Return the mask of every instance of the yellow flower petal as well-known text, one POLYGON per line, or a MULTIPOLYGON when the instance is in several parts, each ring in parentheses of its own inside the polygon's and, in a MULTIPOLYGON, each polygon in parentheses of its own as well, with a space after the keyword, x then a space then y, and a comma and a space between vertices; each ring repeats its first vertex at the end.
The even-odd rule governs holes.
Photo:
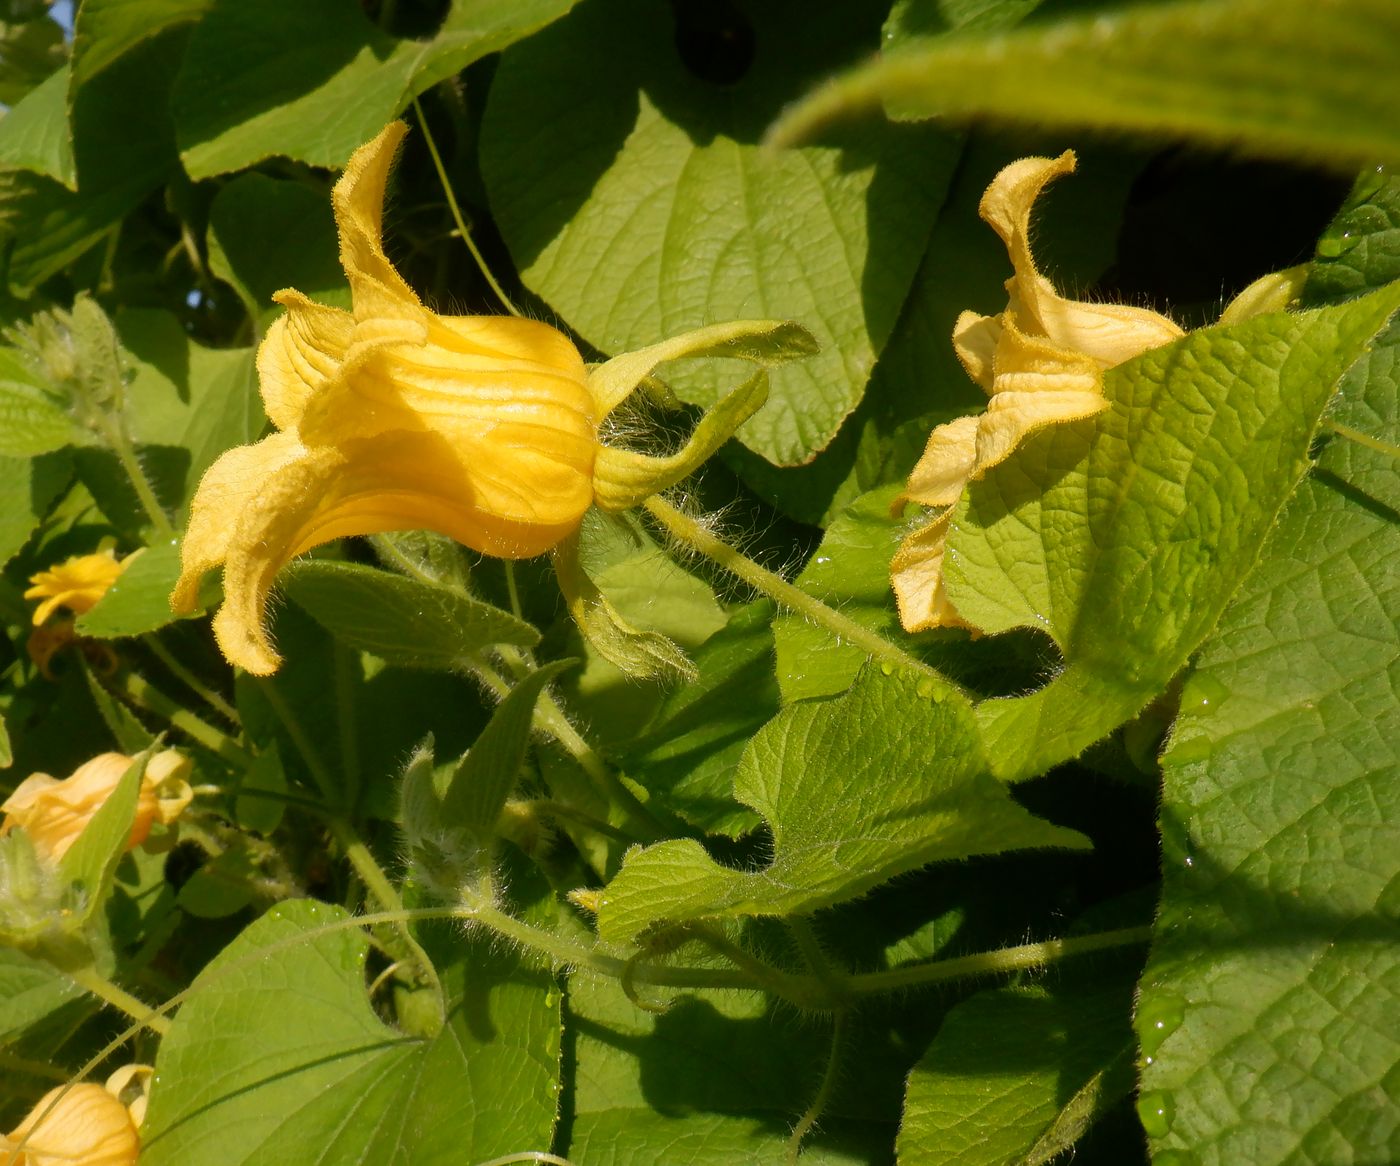
POLYGON ((970 475, 976 468, 977 436, 980 418, 970 415, 936 427, 931 433, 923 453, 910 475, 905 491, 892 503, 892 511, 897 515, 908 502, 932 507, 949 506, 957 501, 970 475))
POLYGON ((0 1142, 0 1150, 14 1150, 23 1142, 25 1148, 12 1159, 17 1166, 136 1166, 141 1141, 136 1126, 125 1105, 100 1085, 83 1083, 67 1087, 59 1086, 43 1096, 19 1126, 0 1142))
POLYGON ((1054 159, 1033 157, 1014 162, 998 173, 979 204, 980 215, 1000 235, 1008 250, 1016 275, 1006 284, 1011 297, 1010 315, 1025 334, 1041 336, 1056 346, 1088 356, 1105 369, 1185 335, 1177 324, 1157 313, 1125 305, 1083 303, 1061 297, 1050 282, 1037 272, 1030 246, 1030 216, 1033 205, 1049 181, 1074 171, 1077 159, 1071 150, 1054 159))
POLYGON ((33 615, 34 626, 42 625, 60 606, 79 616, 92 609, 121 574, 127 561, 118 562, 112 549, 96 553, 71 557, 61 563, 30 577, 31 586, 24 592, 24 599, 44 599, 33 615))
POLYGON ((256 500, 264 480, 303 456, 305 451, 295 433, 278 433, 250 446, 236 447, 225 452, 203 475, 192 501, 189 522, 181 547, 182 571, 171 594, 171 608, 178 613, 192 612, 197 607, 200 580, 206 572, 224 561, 238 529, 239 519, 244 509, 256 500))
POLYGON ((332 194, 333 209, 340 234, 340 258, 352 290, 357 318, 381 316, 396 303, 409 309, 421 306, 418 298, 390 263, 382 247, 382 211, 387 182, 399 146, 407 131, 407 125, 400 120, 391 123, 374 139, 354 152, 332 194), (375 295, 376 290, 385 296, 382 302, 375 295))
POLYGON ((301 420, 307 401, 336 374, 353 340, 355 320, 349 313, 318 304, 293 289, 285 289, 275 294, 273 300, 288 309, 285 315, 274 321, 258 350, 257 367, 265 410, 279 430, 294 428, 301 420))
POLYGON ((958 316, 954 326, 953 343, 956 355, 971 379, 991 395, 994 385, 994 362, 997 347, 1003 328, 1000 318, 979 316, 968 310, 958 316))
POLYGON ((961 619, 948 596, 942 569, 951 512, 945 512, 942 516, 916 530, 906 537, 891 562, 891 579, 901 622, 906 631, 915 632, 942 626, 970 626, 961 619))
MULTIPOLYGON (((98 810, 102 808, 134 760, 122 753, 103 753, 78 767, 69 778, 60 780, 44 773, 34 774, 21 783, 0 808, 6 815, 0 834, 18 826, 24 829, 38 852, 57 862, 73 846, 98 810)), ((169 824, 189 805, 193 795, 186 779, 193 763, 175 750, 165 750, 150 759, 142 780, 137 807, 126 846, 127 851, 145 842, 155 821, 169 824)))

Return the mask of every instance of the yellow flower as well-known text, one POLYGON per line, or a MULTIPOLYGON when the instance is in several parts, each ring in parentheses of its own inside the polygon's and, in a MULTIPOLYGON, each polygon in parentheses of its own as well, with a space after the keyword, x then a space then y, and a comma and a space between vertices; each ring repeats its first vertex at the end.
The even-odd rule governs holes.
MULTIPOLYGON (((6 816, 0 827, 0 835, 17 826, 24 828, 39 853, 57 863, 73 845, 112 792, 134 759, 111 751, 98 756, 78 767, 70 777, 61 780, 40 772, 22 782, 0 808, 6 816)), ((187 780, 193 763, 175 750, 164 750, 149 759, 141 784, 136 813, 126 847, 127 851, 145 842, 155 821, 170 825, 191 802, 193 794, 187 780)))
POLYGON ((767 388, 761 373, 707 413, 683 451, 665 458, 600 445, 598 426, 662 360, 715 353, 770 364, 814 351, 812 338, 794 325, 764 321, 715 326, 613 359, 589 371, 571 340, 547 324, 518 318, 441 316, 426 308, 391 265, 382 246, 382 204, 395 153, 407 127, 396 121, 353 155, 332 194, 342 262, 352 293, 352 312, 318 305, 293 289, 273 297, 289 311, 271 327, 256 357, 265 409, 278 431, 256 444, 229 450, 207 471, 195 494, 171 607, 179 613, 195 610, 201 576, 223 563, 225 599, 213 625, 223 655, 252 674, 269 675, 281 664, 264 625, 266 604, 276 574, 291 558, 338 537, 401 530, 432 529, 484 554, 514 560, 553 551, 571 611, 606 656, 626 659, 629 645, 657 638, 625 627, 577 569, 573 544, 588 506, 622 510, 689 473, 763 403, 767 388))
POLYGON ((1007 166, 995 178, 981 200, 979 212, 1005 242, 1015 273, 1007 283, 1009 306, 997 316, 983 317, 964 311, 956 322, 952 341, 964 369, 990 396, 984 413, 936 427, 893 510, 898 515, 909 502, 942 510, 909 535, 891 561, 891 576, 902 625, 909 632, 944 626, 967 626, 949 600, 942 575, 942 562, 951 513, 968 482, 1008 458, 1026 435, 1049 425, 1091 417, 1109 406, 1102 392, 1102 371, 1181 337, 1184 331, 1166 317, 1144 309, 1114 304, 1092 304, 1065 299, 1035 267, 1029 244, 1030 212, 1048 182, 1075 169, 1075 156, 1069 150, 1056 159, 1026 158, 1007 166))
POLYGON ((0 1138, 0 1151, 18 1152, 6 1160, 17 1166, 136 1166, 140 1146, 139 1127, 146 1108, 146 1090, 153 1072, 149 1066, 131 1064, 113 1073, 104 1086, 88 1083, 56 1087, 39 1100, 21 1124, 5 1138, 0 1138), (120 1098, 129 1091, 137 1094, 128 1106, 120 1098))
POLYGON ((353 155, 333 193, 342 263, 352 290, 353 312, 318 305, 292 289, 276 293, 288 313, 272 325, 257 354, 263 402, 278 432, 256 444, 227 451, 206 473, 195 495, 172 604, 176 611, 194 610, 201 575, 223 562, 225 599, 214 626, 223 654, 255 675, 272 673, 280 662, 263 627, 264 608, 275 574, 291 558, 340 536, 406 529, 432 529, 494 557, 519 558, 543 554, 577 528, 591 500, 597 426, 583 359, 567 337, 544 323, 514 318, 440 316, 425 308, 388 261, 381 243, 381 211, 387 178, 406 126, 397 121, 353 155))
POLYGON ((133 556, 118 562, 112 549, 74 557, 30 577, 31 587, 24 592, 24 599, 44 599, 34 613, 32 622, 36 626, 43 624, 54 611, 62 606, 78 616, 92 609, 117 579, 133 556))

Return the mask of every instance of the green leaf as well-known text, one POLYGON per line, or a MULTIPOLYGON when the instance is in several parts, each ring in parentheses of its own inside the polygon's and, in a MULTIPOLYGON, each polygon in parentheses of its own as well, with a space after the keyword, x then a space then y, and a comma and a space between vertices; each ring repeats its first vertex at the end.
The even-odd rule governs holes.
MULTIPOLYGON (((178 165, 168 110, 170 86, 184 48, 185 34, 178 27, 137 45, 72 93, 70 116, 77 186, 76 192, 48 179, 34 177, 21 207, 8 276, 11 288, 21 297, 28 297, 37 287, 105 237, 112 227, 139 205, 178 165)), ((83 46, 88 44, 89 3, 78 8, 74 76, 80 72, 83 46)))
POLYGON ((934 1040, 909 1078, 897 1151, 901 1162, 919 1166, 1041 1166, 1072 1146, 1097 1113, 1132 1093, 1135 1083, 1131 1054, 1133 1038, 1130 1022, 1133 986, 1130 978, 1081 977, 1053 986, 1010 987, 981 992, 949 1011, 934 1040))
MULTIPOLYGON (((575 1091, 567 1144, 558 1149, 572 1162, 680 1166, 785 1166, 792 1161, 787 1144, 793 1123, 815 1096, 830 1039, 827 1025, 797 1024, 758 993, 705 992, 677 1001, 661 1015, 641 1010, 614 983, 575 976, 569 990, 570 1015, 577 1019, 575 1091)), ((860 1166, 888 1160, 893 1128, 882 1123, 852 1121, 829 1113, 803 1147, 802 1164, 860 1166)))
POLYGON ((263 1162, 479 1162, 526 1148, 550 1145, 559 1090, 559 996, 547 974, 521 970, 515 957, 481 941, 457 942, 461 958, 439 969, 449 996, 450 1018, 440 1034, 430 1042, 405 1036, 380 1020, 366 995, 364 962, 369 943, 359 929, 331 930, 350 916, 338 908, 303 900, 283 903, 246 930, 202 971, 161 1046, 156 1063, 158 1079, 142 1131, 142 1166, 218 1161, 233 1166, 263 1162))
POLYGON ((108 639, 139 635, 154 631, 176 621, 169 604, 169 595, 180 572, 180 548, 177 540, 154 544, 132 558, 122 573, 93 608, 77 619, 76 630, 85 635, 108 639))
MULTIPOLYGON (((1400 956, 1392 939, 1400 926, 1400 813, 1394 776, 1400 723, 1394 663, 1400 652, 1400 543, 1393 458, 1336 438, 1284 513, 1265 558, 1222 621, 1182 694, 1182 712, 1164 760, 1162 908, 1136 1020, 1145 1059, 1140 1113, 1159 1162, 1184 1146, 1201 1166, 1247 1159, 1258 1164, 1394 1160, 1400 1147, 1394 1115, 1400 1098, 1393 1016, 1400 993, 1400 956), (1238 1064, 1288 1098, 1283 1108, 1248 1090, 1226 1066, 1238 1064)), ((1312 301, 1344 298, 1396 276, 1396 182, 1366 177, 1319 245, 1320 259, 1306 293, 1312 301)), ((1337 415, 1395 425, 1395 325, 1345 379, 1337 415)))
POLYGON ((779 711, 779 690, 773 671, 773 604, 764 600, 733 612, 727 624, 708 639, 694 654, 698 679, 667 691, 648 731, 627 744, 621 766, 668 809, 706 832, 738 836, 759 823, 756 814, 733 799, 733 783, 742 753, 754 732, 779 711))
POLYGON ((735 797, 759 812, 773 829, 773 860, 764 871, 739 871, 718 865, 695 840, 667 841, 629 854, 619 875, 605 888, 599 931, 609 941, 632 941, 653 924, 709 917, 805 914, 854 897, 898 875, 927 864, 1025 848, 1087 846, 1083 836, 1032 817, 989 775, 969 706, 956 692, 939 688, 931 680, 870 667, 843 697, 792 705, 753 736, 735 777, 735 797))
POLYGON ((66 65, 57 70, 10 108, 0 120, 0 155, 7 169, 24 169, 51 178, 70 189, 76 189, 76 173, 71 139, 69 135, 67 105, 70 71, 66 65))
POLYGON ((407 106, 413 96, 562 15, 578 0, 454 0, 438 32, 426 41, 398 40, 373 26, 360 7, 335 0, 211 0, 208 12, 195 31, 172 98, 182 159, 189 176, 198 179, 247 167, 275 154, 320 166, 337 167, 407 106))
MULTIPOLYGON (((1315 305, 1347 299, 1400 278, 1400 180, 1373 171, 1362 175, 1350 198, 1318 243, 1317 256, 1304 292, 1304 302, 1315 305)), ((1328 414, 1328 422, 1344 425, 1364 436, 1400 447, 1400 325, 1393 321, 1371 350, 1352 367, 1343 381, 1336 405, 1328 414)), ((1378 458, 1356 441, 1340 436, 1332 437, 1318 462, 1320 471, 1335 474, 1392 510, 1400 510, 1400 481, 1393 459, 1378 458)))
POLYGON ((122 345, 132 362, 134 377, 125 389, 129 425, 163 499, 181 514, 204 472, 225 449, 255 441, 267 423, 257 391, 253 348, 212 349, 192 341, 173 313, 147 309, 127 309, 116 320, 122 345))
POLYGON ((64 883, 81 885, 83 891, 82 919, 87 919, 103 909, 117 866, 126 850, 149 755, 139 755, 127 768, 118 782, 60 861, 59 870, 64 883))
POLYGON ((351 563, 312 560, 296 563, 279 576, 279 583, 288 596, 343 643, 400 666, 452 670, 483 649, 501 643, 532 647, 540 638, 534 628, 502 610, 443 587, 351 563))
MULTIPOLYGON (((831 523, 819 547, 793 582, 818 599, 839 603, 841 611, 855 621, 898 642, 905 638, 899 624, 890 584, 889 563, 905 533, 903 527, 890 518, 890 503, 903 489, 902 484, 886 486, 861 496, 831 523)), ((794 615, 780 615, 774 622, 778 680, 785 701, 836 695, 848 688, 869 656, 858 646, 839 643, 830 632, 794 615)))
POLYGON ((1308 444, 1341 373, 1363 353, 1400 300, 1400 284, 1341 307, 1263 317, 1230 328, 1206 329, 1107 372, 1104 387, 1113 407, 1093 421, 1058 427, 1030 437, 1011 458, 971 485, 953 520, 945 569, 953 602, 968 620, 989 632, 1040 626, 1064 653, 1065 667, 1049 684, 1027 696, 987 701, 977 710, 995 770, 1007 780, 1029 777, 1075 755, 1136 713, 1161 691, 1213 628, 1230 597, 1254 564, 1279 512, 1308 464, 1308 444))
POLYGON ((70 417, 43 390, 22 382, 13 380, 0 380, 0 456, 17 457, 31 457, 58 449, 81 439, 82 435, 70 417))
POLYGON ((52 1013, 79 994, 79 990, 72 981, 45 962, 34 959, 13 948, 0 946, 0 1042, 9 1043, 24 1030, 52 1013))
POLYGON ((1147 1063, 1140 1112, 1159 1160, 1173 1149, 1186 1149, 1201 1166, 1239 1162, 1391 1161, 1400 1149, 1395 1010, 1400 994, 1400 895, 1400 801, 1394 776, 1400 727, 1394 664, 1400 652, 1400 537, 1395 516, 1345 488, 1315 480, 1302 487, 1274 537, 1270 558, 1250 580, 1206 650, 1182 697, 1182 713, 1164 761, 1164 900, 1136 1021, 1147 1063), (1251 1090, 1228 1066, 1248 1067, 1248 1079, 1274 1082, 1279 1092, 1251 1090))
POLYGON ((75 37, 73 69, 73 84, 75 91, 85 85, 128 53, 169 29, 198 19, 209 6, 210 0, 83 0, 75 37))
POLYGON ((344 274, 339 264, 336 230, 328 198, 303 184, 254 173, 238 176, 221 189, 210 206, 208 240, 210 271, 235 289, 251 317, 263 328, 284 309, 270 301, 274 292, 292 286, 322 303, 348 308, 350 301, 344 274), (294 248, 271 248, 269 240, 296 239, 294 248))
POLYGON ((1395 95, 1393 61, 1400 48, 1400 14, 1390 0, 1337 0, 1321 20, 1313 0, 1189 0, 1183 3, 1142 5, 999 35, 950 38, 882 57, 837 78, 785 113, 769 134, 773 145, 801 141, 828 120, 887 101, 927 117, 1012 116, 1045 125, 1078 126, 1179 136, 1290 160, 1302 157, 1344 169, 1400 159, 1400 138, 1392 114, 1395 95))
POLYGON ((102 685, 90 666, 84 660, 83 675, 94 704, 116 743, 119 750, 128 754, 135 754, 155 743, 155 738, 127 707, 102 685))
POLYGON ((442 801, 440 825, 447 828, 463 828, 485 841, 493 835, 503 807, 518 780, 531 734, 535 707, 544 688, 562 672, 576 664, 575 660, 562 660, 545 665, 518 681, 493 714, 489 722, 455 770, 442 801))
MULTIPOLYGON (((815 7, 794 1, 732 5, 737 37, 752 36, 754 61, 739 80, 719 86, 689 72, 677 51, 676 11, 641 0, 584 5, 559 24, 506 52, 493 83, 482 132, 482 169, 494 214, 524 280, 598 350, 618 354, 707 323, 753 317, 796 320, 817 337, 821 354, 773 372, 770 403, 740 430, 741 441, 780 465, 804 462, 826 445, 860 398, 876 357, 887 340, 958 155, 953 139, 916 127, 881 127, 786 155, 763 152, 756 143, 763 124, 814 79, 876 47, 885 5, 872 1, 815 7)), ((667 376, 677 393, 695 404, 712 405, 731 379, 708 367, 667 376)))
POLYGON ((6 563, 23 547, 42 520, 56 497, 68 485, 72 472, 71 462, 66 455, 55 454, 34 459, 0 456, 0 564, 6 563))
POLYGON ((0 768, 8 768, 13 762, 13 752, 7 725, 3 713, 0 713, 0 768))

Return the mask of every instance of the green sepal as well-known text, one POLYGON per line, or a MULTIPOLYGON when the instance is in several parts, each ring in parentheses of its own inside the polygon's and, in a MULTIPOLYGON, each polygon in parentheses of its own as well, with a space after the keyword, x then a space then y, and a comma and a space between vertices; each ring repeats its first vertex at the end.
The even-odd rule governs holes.
POLYGON ((709 357, 747 360, 768 368, 815 354, 820 348, 812 334, 794 321, 734 321, 693 330, 638 350, 621 354, 593 368, 587 379, 600 421, 626 399, 658 365, 675 359, 709 357))
POLYGON ((555 571, 570 613, 583 636, 599 654, 627 675, 641 680, 674 674, 687 681, 695 679, 697 672, 692 662, 675 642, 660 633, 636 629, 626 622, 585 572, 579 559, 577 534, 558 544, 552 555, 555 571))
POLYGON ((595 500, 602 511, 620 511, 639 505, 647 498, 674 485, 693 472, 735 433, 737 428, 763 405, 768 395, 768 375, 762 370, 727 394, 701 418, 684 447, 673 455, 661 457, 605 446, 599 450, 594 467, 595 500))

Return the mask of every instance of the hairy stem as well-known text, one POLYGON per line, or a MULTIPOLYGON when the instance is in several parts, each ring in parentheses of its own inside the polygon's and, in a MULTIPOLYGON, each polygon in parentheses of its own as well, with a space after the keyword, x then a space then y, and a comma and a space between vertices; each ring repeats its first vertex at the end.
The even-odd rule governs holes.
MULTIPOLYGON (((404 908, 397 891, 364 842, 350 824, 341 818, 331 818, 330 823, 333 834, 370 895, 387 914, 403 915, 404 908)), ((409 923, 402 918, 392 924, 398 943, 392 945, 396 956, 410 959, 419 967, 423 981, 434 993, 438 1001, 440 1020, 446 1016, 446 999, 442 985, 432 961, 413 935, 409 923)))
POLYGON ((170 1023, 160 1012, 101 976, 92 966, 74 969, 65 969, 65 974, 77 985, 125 1014, 138 1024, 162 1036, 168 1032, 170 1023))
POLYGON ((233 765, 245 768, 252 763, 252 755, 229 736, 203 720, 157 689, 137 673, 125 672, 105 683, 115 692, 136 707, 161 717, 191 738, 233 765))
POLYGON ((912 656, 882 636, 863 626, 765 568, 711 533, 702 525, 659 496, 652 496, 643 505, 676 541, 702 554, 740 579, 785 607, 827 630, 839 639, 862 649, 875 658, 897 664, 936 678, 953 687, 959 687, 931 666, 912 656))
POLYGON ((955 980, 1039 968, 1073 956, 1149 942, 1153 932, 1149 925, 1041 942, 877 972, 854 975, 849 978, 849 989, 859 996, 925 986, 955 980))
MULTIPOLYGON (((533 718, 535 727, 556 742, 576 763, 603 797, 626 812, 636 837, 645 842, 667 837, 667 831, 645 804, 623 784, 614 772, 575 728, 550 692, 544 691, 537 701, 533 718)), ((518 650, 506 645, 497 645, 494 650, 518 681, 531 672, 531 665, 518 650)), ((485 684, 503 697, 510 689, 509 682, 488 665, 481 665, 478 673, 485 684)))
POLYGON ((802 1142, 818 1122, 831 1098, 839 1073, 846 1032, 847 1015, 843 1010, 835 1014, 830 1052, 818 1090, 812 1102, 796 1124, 789 1139, 787 1158, 789 1164, 795 1164, 799 1159, 802 1142))
POLYGON ((1392 458, 1400 458, 1400 446, 1369 435, 1353 428, 1327 419, 1324 423, 1334 432, 1348 440, 1387 455, 1392 458))
POLYGON ((204 683, 169 651, 156 634, 146 634, 140 637, 143 643, 171 674, 235 727, 241 727, 241 719, 236 709, 218 693, 204 683))

